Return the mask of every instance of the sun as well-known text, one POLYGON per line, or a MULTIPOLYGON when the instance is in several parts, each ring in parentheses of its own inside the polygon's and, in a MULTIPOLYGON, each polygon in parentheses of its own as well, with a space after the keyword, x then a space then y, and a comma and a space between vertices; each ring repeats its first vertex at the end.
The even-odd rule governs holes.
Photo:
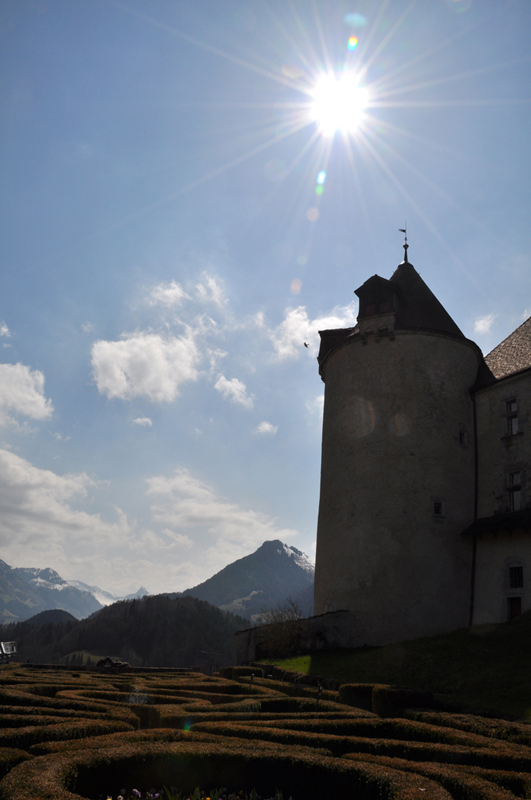
POLYGON ((313 99, 310 108, 311 118, 317 122, 319 129, 324 136, 333 136, 336 131, 340 131, 345 134, 354 132, 358 127, 368 100, 368 93, 366 88, 359 85, 360 76, 353 73, 346 72, 338 77, 334 74, 330 73, 321 76, 317 81, 311 94, 313 99))

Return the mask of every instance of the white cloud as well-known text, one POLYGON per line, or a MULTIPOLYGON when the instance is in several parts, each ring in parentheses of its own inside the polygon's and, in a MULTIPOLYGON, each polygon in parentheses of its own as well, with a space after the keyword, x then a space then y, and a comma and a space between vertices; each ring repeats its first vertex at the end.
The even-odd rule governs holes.
POLYGON ((257 434, 274 435, 278 432, 278 426, 274 426, 271 422, 263 421, 254 429, 253 433, 257 434))
POLYGON ((247 408, 253 408, 254 404, 252 398, 247 395, 245 384, 235 378, 229 380, 222 375, 220 375, 214 387, 225 399, 233 403, 241 405, 247 408))
POLYGON ((94 327, 93 323, 89 322, 88 322, 81 324, 81 328, 83 332, 88 334, 89 333, 93 332, 94 328, 94 327))
POLYGON ((318 395, 312 400, 306 402, 306 408, 312 413, 316 413, 322 416, 324 405, 324 392, 323 394, 318 395))
POLYGON ((11 336, 11 332, 10 332, 8 327, 4 321, 0 322, 0 336, 10 337, 11 336))
POLYGON ((51 416, 53 409, 51 401, 44 396, 44 374, 38 370, 32 371, 28 367, 18 363, 16 364, 0 364, 0 424, 5 424, 14 421, 10 415, 12 412, 35 419, 45 419, 51 416))
POLYGON ((179 303, 184 299, 190 299, 180 284, 172 280, 171 283, 162 283, 152 289, 149 300, 150 305, 161 305, 167 307, 171 307, 179 303))
POLYGON ((497 316, 496 314, 490 314, 480 317, 476 318, 474 325, 474 332, 481 334, 487 333, 489 331, 497 316))
POLYGON ((224 306, 226 302, 221 282, 213 276, 206 273, 204 273, 202 277, 202 283, 197 284, 196 288, 198 297, 204 302, 212 302, 220 307, 224 306))
POLYGON ((200 543, 201 550, 208 558, 207 571, 202 580, 212 574, 212 569, 220 569, 227 564, 252 552, 265 541, 273 539, 289 540, 298 535, 294 530, 278 528, 274 519, 263 513, 244 508, 217 495, 214 489, 191 475, 188 470, 178 469, 171 477, 159 476, 148 479, 148 495, 158 498, 151 507, 153 519, 173 529, 188 533, 193 540, 200 543))
POLYGON ((207 567, 182 561, 177 554, 192 547, 194 543, 185 535, 167 528, 160 533, 140 529, 130 523, 122 510, 114 506, 114 521, 107 522, 97 513, 89 513, 77 507, 84 503, 93 503, 100 491, 107 487, 96 483, 84 473, 62 475, 35 467, 29 462, 5 449, 0 449, 0 551, 4 560, 11 566, 53 568, 65 579, 77 579, 119 595, 135 591, 143 583, 150 591, 170 591, 194 585, 210 576, 207 567), (168 560, 168 552, 177 555, 175 563, 168 560))
POLYGON ((526 308, 528 309, 525 309, 522 315, 522 320, 527 320, 531 315, 531 308, 526 308))
POLYGON ((116 548, 122 546, 129 530, 125 517, 120 511, 118 522, 114 524, 104 523, 98 514, 90 514, 73 508, 71 503, 85 499, 88 489, 96 485, 86 474, 68 474, 62 477, 51 471, 37 468, 21 457, 4 449, 0 449, 0 543, 3 556, 8 563, 18 563, 24 566, 45 565, 52 563, 67 565, 70 556, 93 553, 96 549, 102 551, 110 540, 116 548))
POLYGON ((141 426, 147 427, 151 427, 153 424, 151 419, 147 417, 140 417, 142 418, 137 418, 133 420, 133 423, 138 425, 141 426))
POLYGON ((125 336, 121 341, 109 341, 99 340, 93 345, 92 352, 93 375, 100 393, 112 398, 126 399, 131 397, 142 396, 154 402, 170 402, 178 395, 181 385, 187 382, 196 380, 198 376, 197 367, 200 357, 192 331, 188 330, 184 336, 163 338, 160 334, 142 332, 125 336))
POLYGON ((348 306, 334 309, 329 315, 311 320, 304 306, 286 309, 284 320, 273 330, 269 331, 269 335, 274 347, 277 360, 299 357, 304 351, 304 342, 310 344, 308 351, 316 356, 319 345, 318 331, 327 329, 351 327, 356 324, 356 312, 357 304, 353 302, 348 306))
POLYGON ((174 531, 168 528, 164 528, 162 532, 172 543, 182 548, 189 549, 193 547, 193 542, 191 538, 183 534, 174 531))

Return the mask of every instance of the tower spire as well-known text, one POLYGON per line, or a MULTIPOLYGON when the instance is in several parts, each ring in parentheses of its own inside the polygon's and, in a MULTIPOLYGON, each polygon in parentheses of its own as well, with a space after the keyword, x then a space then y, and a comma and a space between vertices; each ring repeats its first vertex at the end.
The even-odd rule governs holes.
POLYGON ((406 221, 404 229, 399 229, 399 232, 403 232, 404 234, 404 263, 408 263, 408 259, 407 252, 409 246, 407 242, 407 221, 406 221))

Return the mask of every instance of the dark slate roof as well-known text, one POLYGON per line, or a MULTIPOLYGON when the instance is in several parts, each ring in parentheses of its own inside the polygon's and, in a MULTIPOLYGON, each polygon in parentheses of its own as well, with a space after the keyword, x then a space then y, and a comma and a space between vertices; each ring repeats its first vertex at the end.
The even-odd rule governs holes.
POLYGON ((530 317, 485 357, 485 361, 497 379, 505 377, 509 375, 526 369, 531 368, 531 317, 530 317))
POLYGON ((389 280, 398 287, 404 302, 394 306, 397 314, 395 329, 414 329, 446 333, 464 338, 464 335, 445 309, 420 276, 411 263, 407 262, 402 262, 389 280))
MULTIPOLYGON (((447 334, 465 339, 464 335, 439 301, 425 283, 411 263, 404 261, 397 268, 389 280, 374 275, 355 291, 360 299, 360 320, 366 303, 392 299, 392 309, 396 314, 395 329, 428 331, 447 334)), ((321 343, 318 359, 321 376, 324 362, 330 352, 345 341, 355 336, 359 331, 358 326, 352 328, 320 331, 321 343)))

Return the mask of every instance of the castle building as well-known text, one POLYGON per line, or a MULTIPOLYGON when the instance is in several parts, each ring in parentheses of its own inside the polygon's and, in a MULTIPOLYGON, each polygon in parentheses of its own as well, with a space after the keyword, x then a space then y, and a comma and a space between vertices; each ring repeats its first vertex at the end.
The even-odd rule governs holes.
POLYGON ((445 632, 472 625, 503 622, 531 608, 531 317, 484 358, 478 345, 466 338, 409 261, 405 242, 405 258, 389 280, 373 275, 357 290, 359 313, 355 328, 322 331, 318 364, 325 387, 320 498, 317 539, 314 615, 348 611, 338 646, 380 645, 445 632))

